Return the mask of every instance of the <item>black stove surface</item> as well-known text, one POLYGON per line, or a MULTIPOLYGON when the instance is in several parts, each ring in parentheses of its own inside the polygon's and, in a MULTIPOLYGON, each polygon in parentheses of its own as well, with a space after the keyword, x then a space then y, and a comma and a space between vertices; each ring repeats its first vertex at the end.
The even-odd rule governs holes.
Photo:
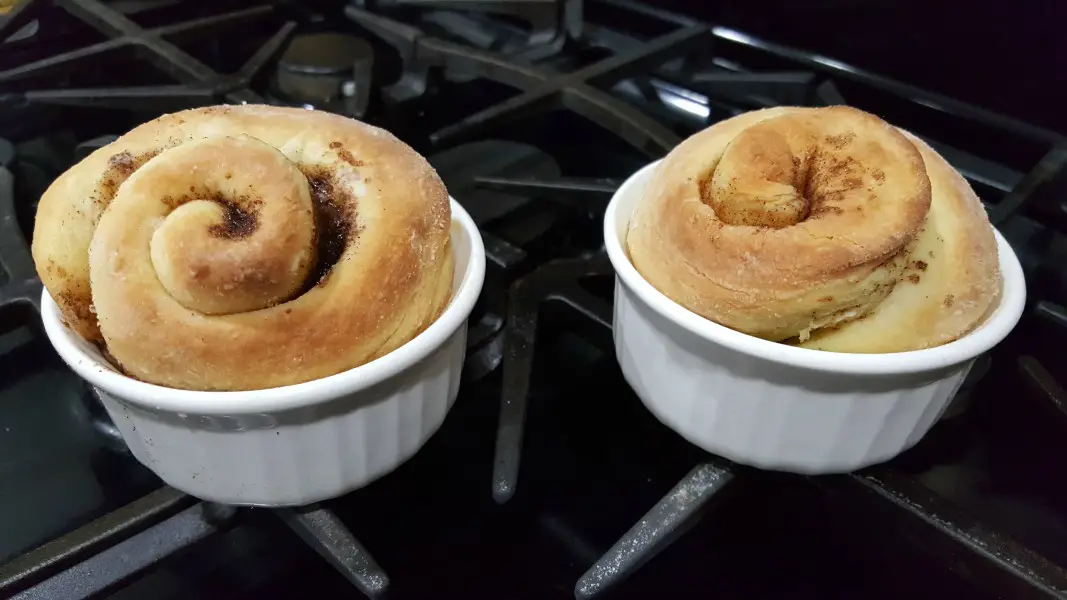
POLYGON ((0 174, 0 571, 0 596, 32 598, 283 598, 360 595, 529 598, 670 596, 752 598, 789 593, 795 597, 1067 597, 1067 487, 1057 475, 1067 445, 1067 396, 1060 385, 1067 315, 1062 168, 1067 158, 1059 135, 817 56, 622 0, 452 3, 428 0, 329 2, 24 0, 0 17, 0 174), (489 261, 485 290, 473 316, 462 391, 443 427, 412 460, 360 491, 301 510, 232 509, 197 501, 163 485, 129 454, 90 389, 62 364, 42 332, 36 305, 40 290, 28 251, 36 199, 53 178, 86 153, 161 112, 220 102, 269 102, 349 114, 388 128, 428 157, 482 229, 489 261), (751 470, 708 456, 659 423, 624 383, 615 361, 610 330, 613 277, 602 253, 600 219, 611 192, 626 176, 711 122, 763 105, 841 103, 875 112, 930 140, 972 183, 1025 265, 1029 288, 1029 312, 1008 340, 980 361, 948 414, 920 444, 892 462, 855 475, 811 478, 751 470))

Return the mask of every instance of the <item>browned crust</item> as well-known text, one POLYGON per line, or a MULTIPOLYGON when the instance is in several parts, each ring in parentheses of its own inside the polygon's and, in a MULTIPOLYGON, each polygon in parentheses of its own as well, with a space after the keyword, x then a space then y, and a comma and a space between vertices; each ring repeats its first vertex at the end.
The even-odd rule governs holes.
MULTIPOLYGON (((723 121, 689 138, 671 152, 657 168, 633 214, 627 236, 627 249, 636 268, 658 290, 688 309, 739 331, 773 340, 806 339, 809 333, 824 331, 816 347, 827 350, 891 352, 927 347, 972 329, 995 299, 989 281, 999 282, 993 233, 979 202, 964 180, 929 148, 874 116, 844 106, 819 109, 783 107, 748 113, 723 121), (926 258, 911 256, 921 243, 924 252, 931 251, 930 242, 968 246, 973 256, 966 261, 944 248, 935 270, 954 298, 947 303, 944 292, 930 303, 940 308, 936 315, 919 319, 921 302, 898 290, 916 282, 923 291, 933 282, 915 266, 926 258), (889 342, 836 341, 830 334, 871 319, 889 299, 903 318, 916 317, 915 325, 927 331, 892 334, 889 342), (946 216, 936 220, 937 231, 930 231, 932 211, 946 216), (789 190, 799 190, 803 205, 792 202, 789 190), (964 296, 973 309, 960 310, 964 296)), ((866 336, 881 339, 883 331, 871 330, 866 336)))
POLYGON ((145 381, 178 388, 208 390, 258 389, 307 381, 344 371, 385 354, 411 339, 439 316, 450 298, 454 261, 450 245, 450 206, 444 185, 425 159, 387 132, 350 119, 318 111, 249 105, 198 109, 167 115, 138 127, 108 146, 101 148, 58 178, 44 195, 38 208, 33 253, 40 275, 71 328, 91 341, 106 340, 109 351, 129 374, 145 381), (210 316, 185 308, 166 293, 156 277, 141 277, 147 248, 122 245, 137 238, 116 210, 103 211, 115 196, 115 206, 122 204, 123 184, 116 177, 139 178, 136 168, 116 171, 114 156, 157 156, 150 161, 167 161, 166 149, 204 138, 248 135, 281 150, 298 168, 335 175, 334 185, 346 187, 342 209, 355 218, 354 227, 328 277, 292 300, 252 312, 210 316), (137 275, 133 284, 121 280, 137 275))
POLYGON ((818 333, 802 345, 809 348, 843 352, 894 352, 934 347, 960 338, 981 324, 998 303, 1002 285, 996 241, 985 211, 978 198, 962 176, 931 148, 916 137, 906 134, 922 153, 931 182, 935 201, 932 205, 925 225, 913 245, 900 285, 864 319, 818 333))

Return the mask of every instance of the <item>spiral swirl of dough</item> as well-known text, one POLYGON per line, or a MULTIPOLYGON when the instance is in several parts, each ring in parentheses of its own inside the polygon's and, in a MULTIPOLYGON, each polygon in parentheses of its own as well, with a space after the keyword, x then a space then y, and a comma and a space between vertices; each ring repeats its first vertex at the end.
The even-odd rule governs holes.
POLYGON ((646 280, 675 302, 717 323, 754 336, 822 350, 865 353, 907 351, 940 345, 963 335, 980 323, 999 295, 1000 285, 995 238, 982 206, 963 178, 925 143, 867 113, 843 106, 817 109, 784 107, 746 113, 719 123, 695 135, 674 149, 656 170, 631 218, 626 244, 633 264, 646 280))
POLYGON ((167 115, 138 127, 71 168, 53 183, 39 204, 32 252, 41 278, 69 326, 89 341, 101 344, 126 373, 141 380, 180 389, 205 390, 261 389, 308 381, 348 370, 387 353, 413 338, 439 316, 450 298, 454 264, 451 248, 449 199, 441 181, 422 157, 388 133, 356 121, 317 111, 249 105, 198 109, 167 115))

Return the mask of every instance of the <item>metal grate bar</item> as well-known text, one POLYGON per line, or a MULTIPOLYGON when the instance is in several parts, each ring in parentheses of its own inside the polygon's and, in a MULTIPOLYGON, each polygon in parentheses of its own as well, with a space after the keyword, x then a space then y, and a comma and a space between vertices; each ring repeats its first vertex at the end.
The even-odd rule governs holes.
POLYGON ((285 47, 286 43, 291 35, 296 29, 297 23, 290 21, 282 25, 280 29, 245 62, 233 78, 238 85, 247 85, 251 79, 260 73, 285 47))
POLYGON ((500 127, 508 122, 548 110, 558 104, 557 90, 539 89, 510 98, 501 103, 464 118, 458 122, 445 127, 430 135, 430 139, 434 144, 448 143, 471 137, 493 128, 500 127))
POLYGON ((579 580, 575 588, 575 597, 581 600, 594 598, 629 577, 674 541, 698 515, 699 511, 734 479, 734 474, 724 466, 708 462, 696 466, 600 558, 579 580))
MULTIPOLYGON (((936 93, 869 72, 851 65, 763 40, 729 28, 716 26, 711 28, 712 34, 719 40, 755 49, 765 53, 814 70, 857 82, 892 94, 914 103, 918 103, 937 111, 990 125, 1035 140, 1058 144, 1064 142, 1067 138, 1057 133, 936 93)), ((682 26, 699 26, 697 21, 665 10, 653 8, 631 0, 592 0, 598 3, 664 22, 682 26)))
POLYGON ((219 531, 220 524, 233 514, 233 510, 204 503, 199 503, 156 525, 108 548, 36 585, 13 596, 11 600, 85 600, 142 571, 177 552, 219 531))
POLYGON ((194 504, 194 499, 172 488, 166 486, 141 498, 86 525, 0 566, 0 594, 6 595, 20 592, 41 581, 54 575, 72 564, 86 559, 105 548, 114 545, 194 504))
MULTIPOLYGON (((115 51, 129 47, 135 43, 133 38, 123 37, 109 40, 21 65, 0 73, 0 82, 7 82, 69 70, 90 59, 98 60, 115 51)), ((206 35, 221 28, 270 14, 274 11, 271 6, 258 6, 222 14, 159 27, 147 31, 146 35, 160 38, 192 33, 206 35)))
POLYGON ((646 156, 657 159, 680 143, 682 138, 632 106, 618 102, 607 93, 586 85, 568 88, 563 94, 563 104, 568 108, 611 132, 642 152, 646 156))
POLYGON ((1018 368, 1036 397, 1042 400, 1044 405, 1050 409, 1049 413, 1062 422, 1067 424, 1067 392, 1044 366, 1035 358, 1025 355, 1019 357, 1017 361, 1018 368))
POLYGON ((45 2, 38 0, 23 0, 19 2, 16 2, 11 10, 0 22, 0 43, 2 43, 22 28, 33 20, 44 7, 45 2))
POLYGON ((619 185, 618 181, 610 179, 594 179, 560 178, 551 180, 529 179, 516 179, 497 177, 476 177, 474 181, 480 187, 541 197, 550 202, 564 207, 600 213, 605 209, 608 201, 619 185))
POLYGON ((887 467, 877 467, 864 473, 838 478, 812 478, 822 485, 837 485, 851 489, 843 501, 853 502, 860 498, 871 500, 871 506, 899 524, 901 532, 933 555, 948 562, 953 571, 999 596, 1009 598, 1067 598, 1067 571, 1008 537, 990 530, 957 506, 909 476, 887 467))
POLYGON ((545 44, 568 37, 574 38, 580 35, 582 26, 582 0, 516 0, 506 1, 484 0, 387 0, 379 2, 379 6, 385 7, 391 5, 429 9, 502 14, 519 18, 527 22, 532 30, 529 35, 529 45, 545 44))
POLYGON ((28 246, 17 221, 17 215, 14 203, 14 178, 12 174, 6 167, 0 166, 0 268, 4 269, 11 280, 31 279, 36 277, 36 271, 28 246))
POLYGON ((384 596, 389 584, 389 578, 367 551, 333 512, 325 508, 313 506, 300 509, 279 509, 275 511, 292 530, 306 543, 314 549, 347 579, 369 598, 378 598, 384 596))
MULTIPOLYGON (((516 491, 523 442, 527 402, 533 364, 538 315, 541 304, 549 299, 562 300, 573 306, 585 306, 580 299, 568 298, 567 290, 579 289, 575 283, 582 278, 611 272, 611 266, 604 254, 590 259, 561 260, 546 264, 512 285, 509 295, 507 322, 504 335, 503 377, 494 461, 492 493, 495 500, 502 504, 510 500, 516 491)), ((610 326, 612 310, 602 302, 583 310, 586 314, 596 315, 610 326)))
POLYGON ((653 39, 637 49, 611 57, 567 75, 563 79, 561 87, 578 83, 586 83, 602 86, 609 86, 620 80, 639 74, 645 74, 672 58, 679 58, 690 50, 709 41, 708 28, 701 26, 690 26, 653 39))
MULTIPOLYGON (((527 91, 431 134, 430 138, 433 143, 452 142, 478 134, 493 126, 554 107, 561 101, 569 108, 614 133, 649 156, 659 156, 681 141, 677 135, 637 110, 613 98, 609 94, 584 83, 585 78, 598 78, 604 81, 621 78, 637 66, 664 61, 706 37, 707 30, 699 28, 674 32, 656 40, 622 57, 616 57, 567 75, 562 75, 510 60, 495 53, 468 47, 425 35, 417 29, 350 5, 345 10, 346 16, 368 29, 396 48, 408 64, 408 71, 423 73, 428 65, 470 72, 527 91)), ((406 82, 407 87, 423 89, 426 82, 406 82)))
POLYGON ((569 178, 560 178, 551 180, 529 179, 519 179, 481 176, 475 178, 475 182, 486 188, 529 193, 561 193, 576 192, 581 193, 614 194, 621 184, 618 180, 606 178, 591 179, 569 178))
POLYGON ((41 104, 139 110, 172 111, 210 104, 217 97, 214 89, 206 87, 193 87, 182 85, 166 86, 125 87, 119 88, 83 88, 29 91, 23 95, 29 101, 41 104))
POLYGON ((110 37, 125 37, 147 51, 149 60, 159 68, 181 81, 207 81, 217 77, 216 73, 204 64, 188 55, 173 44, 145 31, 124 15, 97 0, 60 0, 60 5, 74 15, 110 37))
POLYGON ((1067 164, 1067 144, 1056 146, 1047 152, 1038 163, 1012 190, 1008 195, 990 211, 990 219, 995 226, 1001 224, 1010 217, 1022 210, 1033 197, 1035 192, 1044 185, 1058 176, 1067 164))
POLYGON ((546 79, 528 91, 465 118, 432 134, 431 141, 441 143, 475 135, 511 120, 553 106, 561 96, 568 107, 624 138, 647 154, 655 155, 676 145, 680 138, 631 107, 625 105, 588 85, 594 83, 607 85, 685 53, 705 37, 707 30, 698 26, 679 30, 655 39, 634 51, 612 57, 569 74, 546 79))
POLYGON ((57 0, 61 7, 106 35, 115 39, 83 49, 58 55, 0 74, 0 80, 19 79, 45 71, 71 67, 85 60, 126 47, 134 47, 143 51, 150 62, 165 73, 187 85, 77 90, 37 90, 24 95, 25 99, 41 103, 84 106, 145 109, 150 108, 160 111, 174 110, 216 101, 220 97, 231 103, 262 103, 263 99, 248 88, 251 81, 282 50, 296 26, 296 22, 287 22, 233 75, 220 75, 163 37, 196 32, 201 33, 272 12, 272 6, 261 6, 149 30, 143 29, 116 9, 97 0, 57 0))
POLYGON ((814 93, 813 87, 815 80, 814 74, 809 72, 755 73, 718 70, 707 72, 698 72, 687 78, 688 84, 696 91, 714 96, 743 99, 754 97, 769 97, 793 105, 804 105, 814 93))

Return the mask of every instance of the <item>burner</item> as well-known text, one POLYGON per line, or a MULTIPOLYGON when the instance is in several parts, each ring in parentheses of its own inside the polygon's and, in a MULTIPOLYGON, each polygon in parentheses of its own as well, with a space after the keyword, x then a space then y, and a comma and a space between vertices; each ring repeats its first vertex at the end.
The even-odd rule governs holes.
POLYGON ((274 79, 273 87, 278 97, 287 103, 339 113, 354 117, 361 117, 366 112, 370 96, 374 58, 371 46, 364 39, 338 32, 320 32, 296 35, 279 59, 274 79))
MULTIPOLYGON (((562 100, 564 105, 617 135, 649 156, 658 156, 681 142, 679 137, 632 107, 589 85, 594 82, 602 84, 618 81, 639 70, 681 55, 701 42, 707 32, 706 28, 696 27, 680 29, 655 40, 625 56, 616 57, 566 75, 561 75, 508 60, 502 56, 427 36, 417 29, 349 5, 344 12, 351 19, 379 35, 412 64, 406 66, 422 74, 430 66, 452 68, 468 74, 472 70, 489 79, 530 90, 431 134, 433 143, 453 142, 487 131, 511 118, 528 117, 553 106, 557 100, 562 100)), ((414 90, 425 90, 425 83, 405 82, 414 90)))

